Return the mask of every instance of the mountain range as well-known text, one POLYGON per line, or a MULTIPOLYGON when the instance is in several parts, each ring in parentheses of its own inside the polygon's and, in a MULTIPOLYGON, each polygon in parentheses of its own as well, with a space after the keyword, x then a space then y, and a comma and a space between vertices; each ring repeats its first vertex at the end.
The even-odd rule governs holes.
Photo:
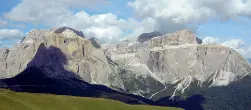
POLYGON ((213 109, 234 109, 245 110, 251 107, 250 92, 250 83, 251 65, 239 53, 230 48, 218 45, 204 45, 200 39, 196 37, 193 33, 186 29, 164 35, 158 32, 149 33, 145 33, 139 36, 137 41, 133 42, 125 40, 117 44, 100 44, 97 38, 93 38, 87 39, 82 32, 68 27, 64 27, 56 29, 32 30, 25 36, 21 42, 12 48, 4 48, 0 49, 0 84, 2 88, 8 88, 12 90, 23 92, 48 93, 64 95, 82 96, 89 97, 99 97, 111 99, 131 104, 143 104, 180 107, 188 110, 213 109))

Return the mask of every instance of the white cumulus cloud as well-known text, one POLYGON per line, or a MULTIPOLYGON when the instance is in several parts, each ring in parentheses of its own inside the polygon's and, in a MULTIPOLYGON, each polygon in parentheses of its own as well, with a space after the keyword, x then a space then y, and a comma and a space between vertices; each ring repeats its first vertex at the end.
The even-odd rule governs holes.
POLYGON ((67 19, 73 13, 70 9, 70 8, 75 7, 90 7, 97 4, 101 4, 106 2, 108 1, 102 0, 56 0, 36 0, 34 3, 34 0, 23 0, 8 12, 4 14, 5 18, 6 18, 17 21, 26 22, 30 22, 36 24, 43 24, 48 25, 62 22, 62 20, 67 19))
POLYGON ((217 44, 219 42, 217 38, 213 38, 213 37, 208 36, 203 39, 203 44, 217 44))
POLYGON ((4 17, 9 20, 31 23, 36 24, 42 24, 46 26, 53 27, 68 26, 84 32, 86 36, 93 37, 97 37, 102 39, 106 39, 109 41, 114 40, 118 40, 126 37, 135 38, 141 34, 145 32, 158 31, 164 34, 171 32, 177 31, 188 27, 191 31, 195 32, 199 24, 206 22, 210 19, 221 19, 226 20, 241 16, 247 17, 251 17, 251 8, 248 7, 251 6, 251 0, 135 0, 127 4, 133 9, 135 14, 137 18, 131 17, 122 19, 117 17, 114 13, 90 14, 85 11, 73 12, 74 8, 92 8, 96 6, 103 5, 110 2, 107 0, 36 0, 36 2, 33 0, 23 0, 9 11, 10 12, 5 13, 4 17))
POLYGON ((112 13, 98 14, 91 15, 85 12, 85 11, 82 11, 78 12, 74 15, 70 16, 69 19, 65 19, 64 21, 59 24, 57 24, 57 27, 64 26, 68 26, 76 29, 81 30, 85 33, 87 37, 96 37, 101 39, 105 39, 105 37, 107 41, 111 41, 111 40, 115 41, 119 41, 120 38, 127 37, 134 38, 142 34, 140 33, 153 31, 153 26, 156 22, 152 19, 146 19, 139 21, 132 19, 119 19, 116 15, 112 13))
POLYGON ((245 46, 245 42, 243 40, 239 39, 232 39, 225 41, 221 43, 221 45, 229 47, 234 49, 238 52, 245 56, 247 56, 248 50, 247 52, 248 48, 245 46))
POLYGON ((251 17, 251 0, 136 0, 132 2, 127 3, 134 9, 136 15, 140 18, 148 18, 150 17, 156 20, 156 24, 155 28, 160 31, 166 33, 170 32, 171 31, 176 31, 183 28, 188 28, 187 24, 195 24, 195 26, 191 28, 196 30, 196 24, 200 24, 214 18, 218 18, 224 20, 230 19, 241 16, 251 17))
POLYGON ((123 35, 123 34, 122 30, 116 27, 108 26, 110 27, 103 28, 95 27, 87 28, 84 32, 89 36, 91 36, 89 37, 95 36, 99 38, 108 38, 108 40, 111 40, 117 37, 119 37, 123 35))
POLYGON ((24 0, 17 5, 10 11, 5 14, 5 18, 16 21, 25 22, 36 24, 41 24, 52 27, 57 27, 66 26, 71 27, 75 29, 83 31, 87 37, 96 37, 101 39, 105 39, 108 41, 121 39, 123 37, 135 37, 139 36, 143 32, 148 32, 153 30, 152 25, 155 21, 147 19, 143 20, 137 20, 129 18, 127 19, 119 19, 115 14, 111 13, 96 14, 90 15, 84 11, 80 11, 75 13, 70 8, 83 7, 87 7, 99 4, 104 4, 109 2, 106 0, 91 0, 93 1, 85 0, 38 0, 35 2, 31 2, 34 0, 24 0))
POLYGON ((20 41, 24 35, 24 34, 21 30, 17 29, 0 29, 0 47, 11 47, 16 44, 16 42, 20 41))
POLYGON ((24 34, 21 30, 17 29, 0 29, 0 40, 11 39, 21 39, 22 38, 24 34))
POLYGON ((251 58, 251 46, 250 46, 241 39, 230 39, 222 41, 221 41, 217 38, 208 36, 203 39, 203 44, 219 44, 223 46, 229 47, 235 50, 241 54, 245 57, 247 58, 251 58))

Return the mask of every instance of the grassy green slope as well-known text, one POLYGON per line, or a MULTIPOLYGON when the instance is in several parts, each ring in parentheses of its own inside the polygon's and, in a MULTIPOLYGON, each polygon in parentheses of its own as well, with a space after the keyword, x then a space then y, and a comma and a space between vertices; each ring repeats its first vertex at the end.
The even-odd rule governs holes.
POLYGON ((117 101, 105 99, 90 98, 80 97, 75 97, 58 95, 44 94, 23 93, 15 92, 8 90, 4 89, 0 89, 0 110, 180 110, 182 109, 167 107, 157 107, 153 106, 133 105, 128 105, 117 101))

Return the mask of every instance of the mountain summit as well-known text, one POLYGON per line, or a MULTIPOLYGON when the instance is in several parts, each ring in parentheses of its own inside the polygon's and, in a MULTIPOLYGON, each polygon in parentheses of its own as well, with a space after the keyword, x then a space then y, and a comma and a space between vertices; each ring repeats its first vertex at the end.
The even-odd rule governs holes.
POLYGON ((150 39, 154 37, 160 36, 163 35, 159 32, 155 31, 150 33, 145 33, 141 34, 138 38, 138 42, 142 43, 149 40, 150 39))
POLYGON ((69 33, 73 33, 77 35, 78 36, 85 38, 85 37, 82 31, 77 31, 71 28, 67 27, 62 27, 54 31, 54 33, 67 33, 67 32, 69 33), (69 32, 70 31, 72 32, 69 32))

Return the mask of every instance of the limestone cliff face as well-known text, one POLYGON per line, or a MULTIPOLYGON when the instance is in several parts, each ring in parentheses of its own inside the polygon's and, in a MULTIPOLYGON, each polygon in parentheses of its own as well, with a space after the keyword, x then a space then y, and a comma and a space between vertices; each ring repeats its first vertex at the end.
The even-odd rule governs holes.
POLYGON ((188 30, 185 29, 177 32, 176 32, 161 36, 157 37, 155 37, 149 40, 148 43, 149 48, 164 46, 168 45, 169 46, 181 45, 188 44, 198 44, 196 36, 193 34, 188 30))
MULTIPOLYGON (((129 71, 134 71, 134 74, 136 74, 140 81, 145 81, 141 79, 140 80, 139 76, 147 78, 152 80, 144 85, 149 85, 156 84, 160 83, 159 88, 154 88, 151 86, 147 86, 148 90, 139 88, 139 89, 132 92, 149 98, 160 97, 164 95, 181 95, 179 93, 185 93, 190 86, 193 86, 195 81, 198 87, 226 86, 231 82, 236 81, 246 76, 251 74, 251 68, 248 62, 238 53, 234 50, 229 48, 218 45, 203 45, 198 42, 198 38, 188 30, 182 30, 177 32, 152 38, 147 42, 141 43, 137 42, 133 43, 124 43, 123 45, 119 44, 116 46, 109 47, 106 51, 114 62, 123 65, 124 68, 129 71)), ((141 85, 141 83, 138 83, 133 85, 136 86, 141 85)))
POLYGON ((248 63, 235 51, 229 48, 217 45, 187 45, 189 46, 172 47, 156 50, 145 50, 138 53, 139 59, 140 64, 146 64, 149 69, 158 77, 164 82, 167 83, 175 82, 175 80, 184 80, 189 79, 189 77, 195 78, 197 80, 202 84, 207 81, 212 80, 212 86, 219 86, 226 85, 230 82, 247 75, 251 72, 251 69, 248 63))
POLYGON ((102 84, 109 86, 110 84, 109 79, 109 75, 111 72, 107 59, 102 49, 93 46, 90 40, 84 38, 82 33, 78 31, 74 31, 73 29, 69 28, 58 29, 38 30, 33 30, 25 37, 21 43, 12 48, 8 50, 5 49, 1 50, 0 56, 1 61, 0 68, 2 72, 1 74, 1 78, 9 78, 14 76, 20 73, 26 68, 30 66, 35 66, 41 68, 49 73, 53 73, 51 74, 54 75, 49 77, 65 77, 62 74, 61 68, 65 68, 65 69, 75 73, 79 76, 85 81, 92 83, 102 84), (66 60, 61 57, 63 55, 59 55, 57 51, 61 51, 67 57, 66 62, 62 65, 60 65, 56 62, 61 62, 61 60, 66 60), (58 48, 58 50, 51 50, 50 51, 51 47, 58 48))
POLYGON ((7 68, 7 64, 6 59, 8 55, 9 51, 9 49, 7 48, 0 48, 0 71, 1 75, 0 76, 6 76, 5 68, 6 69, 7 68))

